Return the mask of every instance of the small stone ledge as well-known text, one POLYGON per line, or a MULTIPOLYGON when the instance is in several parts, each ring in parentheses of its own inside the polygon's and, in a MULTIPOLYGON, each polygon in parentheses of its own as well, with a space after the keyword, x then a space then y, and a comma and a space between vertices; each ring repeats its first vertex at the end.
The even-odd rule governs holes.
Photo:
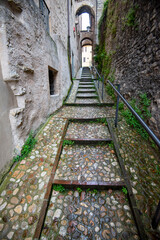
POLYGON ((14 74, 16 75, 13 75, 7 78, 4 78, 4 81, 7 82, 13 82, 11 81, 15 82, 14 81, 16 82, 20 80, 20 76, 18 74, 14 74))
POLYGON ((23 112, 24 108, 15 108, 10 110, 10 114, 14 117, 18 117, 19 114, 23 112))
POLYGON ((56 95, 50 95, 51 99, 53 99, 59 97, 59 94, 54 94, 56 95))
POLYGON ((34 73, 34 69, 33 68, 25 67, 24 66, 23 71, 26 73, 33 74, 34 73))

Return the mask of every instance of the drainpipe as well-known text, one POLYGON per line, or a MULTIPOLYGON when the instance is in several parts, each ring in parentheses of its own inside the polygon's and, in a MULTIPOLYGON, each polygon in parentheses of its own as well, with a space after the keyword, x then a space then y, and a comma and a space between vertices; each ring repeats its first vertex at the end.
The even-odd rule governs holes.
POLYGON ((96 44, 98 44, 98 29, 97 16, 97 11, 98 5, 97 0, 96 1, 96 15, 95 19, 96 33, 96 44))
POLYGON ((68 25, 68 45, 67 43, 68 50, 67 48, 68 52, 68 59, 70 74, 70 78, 72 82, 72 77, 71 62, 71 54, 70 39, 70 0, 67 0, 67 11, 68 25))

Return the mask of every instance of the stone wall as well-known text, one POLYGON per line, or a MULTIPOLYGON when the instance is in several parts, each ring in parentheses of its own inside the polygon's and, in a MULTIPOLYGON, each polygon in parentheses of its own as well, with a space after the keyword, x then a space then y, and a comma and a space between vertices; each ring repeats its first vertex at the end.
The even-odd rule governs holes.
MULTIPOLYGON (((113 0, 109 2, 107 13, 107 18, 103 19, 102 30, 105 26, 105 47, 107 54, 111 53, 112 59, 112 70, 115 70, 116 83, 117 82, 121 83, 121 92, 128 98, 138 97, 139 92, 146 93, 151 100, 151 106, 150 108, 152 116, 149 123, 153 131, 160 137, 160 39, 159 35, 160 31, 160 4, 158 0, 151 1, 147 0, 143 1, 139 0, 130 1, 126 0, 121 1, 117 0, 113 0), (132 16, 135 15, 135 18, 132 16), (134 14, 130 14, 134 12, 134 14)), ((101 44, 104 44, 103 39, 101 39, 101 44)))
MULTIPOLYGON (((38 126, 45 121, 48 115, 52 113, 62 105, 63 100, 66 95, 71 83, 69 71, 66 39, 59 35, 52 32, 50 34, 46 31, 41 12, 33 0, 16 0, 10 1, 0 0, 0 60, 2 71, 1 84, 6 94, 2 96, 4 104, 0 104, 0 117, 2 126, 4 126, 6 120, 6 126, 8 129, 8 134, 10 141, 5 140, 5 149, 10 149, 8 156, 6 153, 6 159, 2 156, 0 156, 2 162, 10 160, 13 155, 13 148, 15 148, 17 153, 19 153, 20 149, 31 130, 36 130, 38 126), (54 95, 50 95, 48 71, 48 67, 57 71, 56 80, 55 78, 56 91, 54 95), (4 109, 6 109, 5 118, 2 115, 4 109)), ((55 7, 59 8, 59 6, 64 7, 64 12, 66 11, 66 7, 61 2, 55 7)), ((67 36, 67 27, 66 18, 64 18, 66 31, 63 35, 67 36)), ((56 22, 57 18, 51 20, 56 22)), ((61 19, 63 15, 63 10, 61 14, 61 19)), ((4 138, 4 134, 0 135, 4 138)))
POLYGON ((11 90, 8 86, 9 85, 5 84, 2 78, 1 65, 0 67, 0 135, 1 139, 0 150, 0 163, 1 169, 3 169, 8 161, 9 160, 12 158, 13 151, 14 149, 13 140, 10 123, 9 118, 9 113, 11 108, 16 107, 16 100, 11 90))

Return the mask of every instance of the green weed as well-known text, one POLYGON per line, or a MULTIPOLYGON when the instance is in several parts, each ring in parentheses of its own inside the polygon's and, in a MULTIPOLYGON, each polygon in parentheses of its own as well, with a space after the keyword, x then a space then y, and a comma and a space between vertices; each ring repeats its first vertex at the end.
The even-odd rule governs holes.
POLYGON ((114 150, 114 143, 112 142, 108 144, 108 145, 110 149, 114 150))
MULTIPOLYGON (((135 99, 133 99, 129 102, 132 107, 143 120, 148 121, 151 116, 150 112, 149 112, 148 108, 150 105, 150 101, 147 97, 146 93, 139 95, 139 100, 137 103, 135 99)), ((124 117, 126 121, 131 127, 135 128, 140 135, 145 139, 148 139, 148 134, 136 118, 131 112, 128 108, 126 110, 122 109, 122 111, 121 112, 124 117)))
POLYGON ((61 192, 61 193, 65 191, 65 187, 59 184, 57 185, 53 185, 53 190, 61 192))
POLYGON ((98 192, 98 190, 97 189, 93 189, 91 192, 91 194, 97 194, 98 192))
POLYGON ((138 22, 136 20, 136 12, 139 6, 138 5, 134 5, 136 6, 131 7, 128 12, 124 19, 123 18, 124 22, 124 25, 130 27, 136 27, 138 26, 138 22))
POLYGON ((68 145, 72 145, 76 142, 69 140, 64 140, 63 142, 63 146, 68 145))
POLYGON ((87 192, 91 192, 91 194, 97 194, 98 192, 98 190, 96 189, 91 190, 89 187, 86 191, 87 192))
POLYGON ((156 172, 159 176, 160 174, 160 168, 157 164, 156 166, 156 172))
POLYGON ((35 145, 37 141, 34 137, 33 134, 32 130, 29 135, 29 136, 25 142, 25 143, 22 148, 21 151, 21 155, 18 155, 12 159, 14 160, 12 161, 17 162, 22 160, 26 157, 27 157, 30 152, 31 152, 35 145))
POLYGON ((126 196, 128 193, 128 192, 127 188, 123 187, 122 190, 122 191, 126 196))
POLYGON ((77 190, 80 194, 83 190, 79 187, 78 186, 77 190))

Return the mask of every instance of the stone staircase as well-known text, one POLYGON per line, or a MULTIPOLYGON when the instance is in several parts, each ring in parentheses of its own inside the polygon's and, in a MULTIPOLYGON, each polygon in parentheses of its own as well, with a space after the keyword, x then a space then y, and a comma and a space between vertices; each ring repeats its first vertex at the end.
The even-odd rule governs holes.
POLYGON ((96 90, 94 81, 92 79, 91 72, 90 74, 90 69, 86 67, 82 69, 81 81, 80 79, 79 83, 76 96, 76 103, 86 104, 89 103, 99 103, 99 97, 96 90))

